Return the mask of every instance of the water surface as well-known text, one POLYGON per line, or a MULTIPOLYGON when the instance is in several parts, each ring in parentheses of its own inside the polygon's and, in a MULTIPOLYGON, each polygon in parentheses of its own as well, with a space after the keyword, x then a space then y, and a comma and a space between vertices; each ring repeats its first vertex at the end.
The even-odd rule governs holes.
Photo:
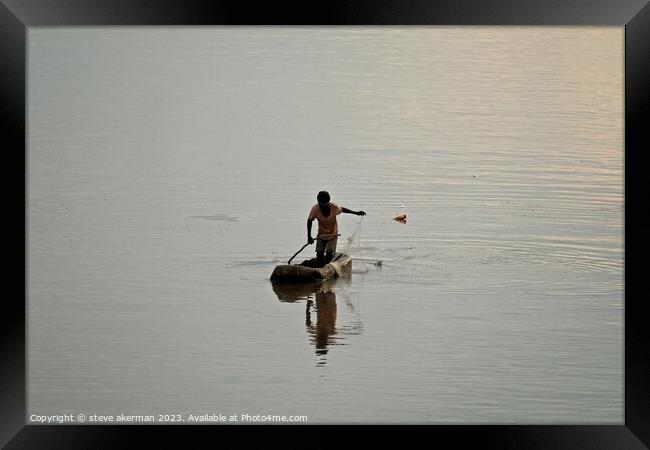
MULTIPOLYGON (((372 27, 40 28, 28 29, 28 268, 28 414, 307 414, 311 423, 623 423, 623 28, 559 27, 372 27), (367 218, 341 214, 339 247, 354 257, 352 279, 286 291, 270 285, 269 274, 306 242, 305 220, 318 191, 325 189, 339 205, 367 211, 367 218), (409 216, 405 224, 391 219, 402 211, 409 216)), ((312 257, 310 246, 297 259, 312 257)))

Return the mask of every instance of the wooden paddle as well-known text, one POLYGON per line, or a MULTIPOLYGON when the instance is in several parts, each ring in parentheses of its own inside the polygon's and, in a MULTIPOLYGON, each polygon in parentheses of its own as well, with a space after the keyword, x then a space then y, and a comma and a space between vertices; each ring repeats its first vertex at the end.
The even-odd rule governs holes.
POLYGON ((290 264, 293 259, 306 247, 311 244, 308 242, 299 250, 291 257, 287 264, 290 264))

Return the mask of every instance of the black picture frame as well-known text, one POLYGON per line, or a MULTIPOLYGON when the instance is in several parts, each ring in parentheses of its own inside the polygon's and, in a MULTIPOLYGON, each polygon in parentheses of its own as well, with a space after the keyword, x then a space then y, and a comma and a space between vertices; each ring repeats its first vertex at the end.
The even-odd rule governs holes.
MULTIPOLYGON (((163 442, 185 442, 191 438, 214 438, 229 426, 170 426, 154 425, 132 426, 46 426, 26 425, 26 345, 25 303, 27 298, 26 261, 27 238, 26 189, 26 35, 28 28, 40 26, 157 25, 608 25, 625 27, 625 414, 624 423, 604 426, 576 425, 433 426, 427 429, 428 440, 452 439, 455 445, 479 442, 482 448, 570 449, 640 449, 650 447, 650 340, 643 307, 644 255, 648 254, 649 204, 645 189, 643 154, 648 148, 649 125, 642 118, 649 116, 650 68, 650 6, 646 0, 405 0, 334 0, 317 4, 303 1, 302 6, 270 2, 255 4, 243 1, 118 0, 4 0, 0 7, 0 88, 4 154, 12 157, 4 173, 23 178, 23 196, 17 195, 14 180, 7 181, 5 204, 9 206, 10 230, 25 237, 22 248, 12 233, 4 236, 17 260, 11 260, 6 273, 10 286, 23 291, 4 297, 2 308, 2 370, 0 388, 0 444, 10 448, 127 448, 134 437, 163 442)), ((259 425, 254 428, 271 434, 288 428, 259 425)), ((391 432, 388 427, 372 430, 375 437, 391 432)), ((238 445, 246 445, 248 438, 241 438, 238 445)))

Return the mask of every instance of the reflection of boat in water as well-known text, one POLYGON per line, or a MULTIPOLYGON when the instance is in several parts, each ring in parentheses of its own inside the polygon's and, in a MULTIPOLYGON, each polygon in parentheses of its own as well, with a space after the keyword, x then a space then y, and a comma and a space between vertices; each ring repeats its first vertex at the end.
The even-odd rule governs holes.
POLYGON ((318 267, 316 258, 309 259, 304 261, 300 264, 284 264, 276 266, 270 278, 273 281, 287 283, 307 283, 317 281, 350 276, 352 268, 352 260, 349 255, 341 253, 336 253, 330 262, 322 267, 318 267))
POLYGON ((309 300, 320 290, 328 290, 328 285, 322 282, 300 283, 284 283, 272 282, 273 291, 281 302, 294 302, 302 300, 309 300))
MULTIPOLYGON (((361 334, 362 330, 360 322, 336 327, 337 315, 337 295, 334 289, 335 285, 343 280, 326 281, 307 283, 272 283, 273 290, 279 301, 291 303, 306 300, 305 324, 310 342, 315 346, 315 353, 321 357, 318 366, 326 363, 325 356, 332 345, 343 345, 346 335, 361 334)), ((353 307, 347 300, 348 306, 353 307)))

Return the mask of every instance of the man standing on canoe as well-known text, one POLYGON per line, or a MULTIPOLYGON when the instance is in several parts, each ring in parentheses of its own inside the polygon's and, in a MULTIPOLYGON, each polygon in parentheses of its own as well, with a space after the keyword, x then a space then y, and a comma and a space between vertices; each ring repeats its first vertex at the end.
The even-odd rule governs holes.
POLYGON ((317 247, 316 245, 317 264, 321 267, 332 259, 333 254, 336 250, 338 233, 338 226, 336 216, 342 213, 354 214, 360 216, 366 216, 365 211, 354 211, 341 207, 330 201, 330 197, 329 193, 325 191, 320 191, 317 196, 318 203, 312 207, 308 217, 307 224, 308 243, 311 244, 315 241, 311 234, 312 223, 315 219, 318 220, 317 247))

